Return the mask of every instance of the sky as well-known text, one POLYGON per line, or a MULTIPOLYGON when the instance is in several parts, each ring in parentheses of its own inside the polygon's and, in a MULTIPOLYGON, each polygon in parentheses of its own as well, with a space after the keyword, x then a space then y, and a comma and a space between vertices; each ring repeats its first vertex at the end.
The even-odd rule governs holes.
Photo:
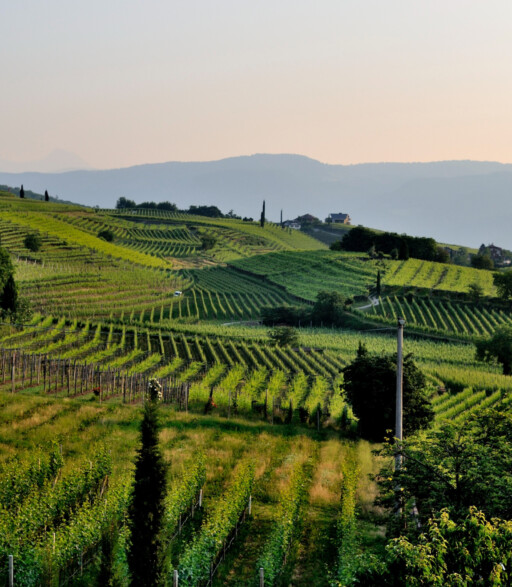
POLYGON ((343 164, 384 161, 424 161, 466 159, 512 162, 512 2, 506 0, 265 0, 50 0, 0 1, 0 30, 2 41, 0 56, 0 159, 32 162, 59 148, 75 153, 93 167, 108 168, 167 161, 201 161, 257 153, 298 153, 329 163, 343 164))

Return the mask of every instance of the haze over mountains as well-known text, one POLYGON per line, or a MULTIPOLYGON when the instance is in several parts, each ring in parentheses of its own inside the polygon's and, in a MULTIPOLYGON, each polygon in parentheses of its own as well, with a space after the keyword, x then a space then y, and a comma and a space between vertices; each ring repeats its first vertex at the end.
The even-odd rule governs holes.
POLYGON ((267 218, 277 222, 282 208, 285 220, 308 212, 323 219, 331 212, 349 212, 354 223, 381 229, 435 237, 438 241, 475 246, 491 242, 512 250, 512 165, 494 162, 450 161, 427 163, 370 163, 354 165, 328 165, 304 156, 259 154, 206 162, 171 162, 108 170, 80 170, 57 173, 28 172, 7 173, 0 160, 0 184, 23 187, 43 193, 46 188, 53 195, 90 206, 113 207, 120 196, 138 201, 170 201, 185 209, 191 204, 213 204, 225 212, 232 209, 239 215, 259 218, 262 200, 266 200, 267 218))
POLYGON ((2 172, 21 173, 29 171, 33 172, 50 173, 59 173, 73 170, 84 169, 91 169, 90 165, 80 157, 74 153, 62 149, 58 149, 53 151, 41 159, 30 161, 19 162, 6 160, 0 158, 0 169, 2 172))

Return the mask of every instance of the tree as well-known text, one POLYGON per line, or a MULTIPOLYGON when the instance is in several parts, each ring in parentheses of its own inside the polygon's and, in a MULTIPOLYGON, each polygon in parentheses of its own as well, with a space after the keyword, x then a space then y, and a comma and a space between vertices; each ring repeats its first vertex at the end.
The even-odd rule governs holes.
POLYGON ((435 261, 441 263, 450 263, 451 259, 450 257, 450 253, 444 248, 439 246, 436 246, 436 250, 435 261))
POLYGON ((143 586, 151 587, 162 584, 164 579, 163 558, 161 539, 161 530, 164 511, 164 499, 166 491, 166 467, 158 445, 158 403, 161 392, 159 383, 153 379, 149 382, 149 397, 145 403, 140 430, 141 434, 141 445, 137 452, 134 487, 129 512, 129 519, 131 531, 131 541, 128 553, 128 561, 131 574, 131 584, 138 587, 143 586))
POLYGON ((0 307, 4 315, 10 316, 11 320, 15 319, 16 314, 18 307, 18 293, 16 284, 12 273, 7 276, 0 298, 0 307))
POLYGON ((261 320, 264 325, 277 325, 300 326, 301 323, 304 324, 310 321, 311 317, 306 308, 302 306, 296 306, 285 305, 281 306, 265 306, 261 308, 261 320))
POLYGON ((482 286, 477 282, 474 282, 468 286, 468 294, 471 300, 477 303, 480 302, 484 295, 484 290, 482 286))
POLYGON ((35 252, 39 251, 42 245, 42 239, 38 233, 30 233, 25 236, 24 242, 24 246, 31 251, 35 252))
POLYGON ((341 241, 341 248, 345 250, 364 252, 368 251, 371 246, 375 244, 375 232, 369 229, 361 226, 356 226, 345 233, 341 241))
POLYGON ((340 326, 343 324, 345 316, 345 301, 342 295, 338 292, 329 292, 323 291, 318 293, 316 301, 311 311, 311 318, 314 323, 318 325, 322 324, 327 325, 332 325, 340 326))
POLYGON ((465 247, 461 247, 455 251, 453 255, 453 260, 454 264, 460 265, 463 266, 468 266, 469 264, 469 252, 467 248, 465 247))
POLYGON ((203 205, 197 206, 192 204, 187 211, 189 214, 217 218, 221 218, 224 216, 220 209, 216 206, 210 205, 212 206, 203 205))
POLYGON ((376 289, 376 296, 379 297, 381 296, 381 273, 379 269, 377 274, 376 289))
POLYGON ((46 202, 50 201, 49 200, 49 195, 47 190, 45 190, 44 197, 46 202))
MULTIPOLYGON (((347 399, 359 421, 359 430, 362 437, 381 442, 388 430, 395 430, 396 382, 396 355, 370 355, 364 345, 360 344, 355 360, 344 368, 344 389, 347 399)), ((408 353, 403 360, 403 427, 405 435, 409 435, 421 429, 427 428, 433 419, 434 414, 425 390, 426 380, 424 375, 414 363, 412 355, 408 353)))
POLYGON ((493 274, 493 282, 497 289, 498 295, 501 298, 506 301, 512 298, 512 271, 508 271, 504 272, 498 272, 493 274))
POLYGON ((447 511, 443 511, 429 522, 425 533, 421 535, 417 545, 404 536, 391 541, 386 548, 390 561, 390 573, 394 578, 394 584, 416 587, 427 585, 436 586, 451 585, 510 585, 512 580, 512 550, 510 546, 512 542, 512 522, 498 519, 487 520, 484 514, 471 506, 466 517, 458 523, 454 522, 447 511))
POLYGON ((201 236, 202 250, 209 250, 213 248, 217 242, 217 240, 214 236, 206 234, 201 236))
POLYGON ((293 327, 287 326, 278 326, 269 332, 269 336, 273 344, 280 346, 299 346, 299 337, 297 331, 293 327))
POLYGON ((408 260, 410 256, 409 249, 409 247, 406 239, 402 238, 400 242, 398 255, 398 259, 401 260, 408 260))
POLYGON ((112 242, 113 241, 115 237, 114 232, 110 229, 104 229, 99 232, 97 236, 102 239, 108 242, 112 242))
POLYGON ((116 209, 130 208, 134 208, 136 207, 136 203, 132 200, 130 200, 124 197, 121 197, 117 200, 116 205, 116 209))
POLYGON ((512 326, 503 325, 497 328, 492 337, 476 341, 476 359, 481 361, 492 362, 496 361, 502 365, 504 375, 512 375, 512 326))
MULTIPOLYGON (((406 466, 394 472, 386 468, 381 471, 379 482, 381 492, 380 505, 393 506, 396 488, 401 486, 404 502, 410 504, 414 501, 417 506, 420 522, 425 523, 432 512, 439 512, 445 507, 454 519, 459 520, 465 516, 468 508, 473 505, 490 517, 512 518, 512 466, 512 415, 498 408, 478 412, 463 423, 445 422, 437 429, 403 442, 400 451, 406 466)), ((391 457, 397 447, 389 445, 382 452, 391 457)))
POLYGON ((264 200, 261 214, 260 219, 260 224, 261 228, 264 228, 265 222, 265 200, 264 200))
POLYGON ((472 256, 470 262, 472 267, 479 269, 490 270, 494 269, 494 263, 489 254, 482 255, 478 254, 472 256))
POLYGON ((2 291, 8 277, 13 274, 14 270, 9 252, 4 248, 0 248, 0 291, 2 291))
POLYGON ((20 190, 19 195, 20 193, 20 198, 24 199, 23 198, 25 197, 25 193, 24 188, 22 183, 20 190))

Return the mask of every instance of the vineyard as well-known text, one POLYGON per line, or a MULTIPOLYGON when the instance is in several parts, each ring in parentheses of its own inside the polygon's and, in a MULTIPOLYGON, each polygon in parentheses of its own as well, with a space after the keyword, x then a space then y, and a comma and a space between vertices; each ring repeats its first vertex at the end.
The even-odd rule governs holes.
MULTIPOLYGON (((208 582, 213 568, 213 585, 233 584, 234 577, 249 584, 257 584, 262 564, 268 580, 299 574, 309 581, 330 562, 329 553, 322 553, 320 543, 312 550, 300 544, 301 529, 314 524, 318 531, 328 531, 331 517, 339 513, 340 465, 346 450, 335 438, 316 440, 305 430, 301 436, 274 433, 269 424, 237 426, 237 420, 227 421, 221 436, 215 420, 206 417, 205 426, 198 428, 193 417, 184 413, 164 412, 162 442, 164 452, 170 456, 169 487, 165 502, 166 566, 170 585, 177 570, 181 584, 196 585, 208 582), (224 557, 224 547, 236 526, 237 533, 224 557), (293 521, 293 530, 283 534, 279 529, 293 521)), ((121 582, 127 577, 125 545, 129 537, 124 518, 130 487, 130 472, 136 441, 136 428, 140 414, 134 407, 117 403, 92 403, 84 398, 65 400, 21 393, 0 395, 3 425, 0 441, 7 448, 17 436, 16 465, 7 450, 2 454, 0 490, 2 505, 0 512, 2 561, 12 554, 17 582, 24 585, 59 583, 90 584, 99 581, 104 550, 104 537, 116 532, 115 573, 121 582), (59 443, 45 444, 35 453, 31 447, 49 438, 59 438, 59 443)), ((7 565, 2 565, 2 580, 7 580, 7 565)))
POLYGON ((406 318, 404 347, 425 374, 437 431, 447 422, 464 424, 483 407, 512 412, 512 382, 497 363, 476 361, 474 340, 491 336, 500 325, 512 325, 511 309, 497 300, 491 272, 418 260, 398 261, 327 250, 326 245, 300 231, 228 218, 208 218, 154 209, 105 210, 19 199, 0 193, 0 244, 10 255, 20 296, 29 302, 32 313, 21 323, 3 322, 0 327, 0 579, 7 585, 11 567, 16 585, 102 585, 109 572, 111 584, 128 585, 130 530, 127 522, 141 414, 152 378, 161 383, 160 444, 168 468, 162 537, 165 583, 170 586, 303 585, 336 586, 350 584, 352 569, 371 551, 383 550, 383 535, 373 503, 377 489, 368 476, 379 468, 369 443, 356 439, 358 422, 343 393, 343 370, 355 357, 360 343, 377 355, 395 352, 397 317, 406 318), (263 308, 300 305, 310 308, 323 290, 356 300, 345 312, 352 329, 300 324, 294 344, 275 345, 260 320, 263 308), (470 301, 467 291, 476 282, 483 288, 480 302, 470 301), (366 299, 375 293, 378 271, 382 278, 382 294, 372 304, 366 299), (29 235, 40 236, 37 251, 26 246, 29 235))
POLYGON ((474 304, 466 302, 459 302, 447 299, 407 295, 409 296, 389 296, 379 299, 379 303, 363 314, 367 318, 388 324, 396 324, 398 316, 405 317, 408 325, 423 332, 441 335, 446 334, 468 339, 481 336, 490 336, 497 327, 512 324, 512 315, 507 309, 480 304, 474 304))

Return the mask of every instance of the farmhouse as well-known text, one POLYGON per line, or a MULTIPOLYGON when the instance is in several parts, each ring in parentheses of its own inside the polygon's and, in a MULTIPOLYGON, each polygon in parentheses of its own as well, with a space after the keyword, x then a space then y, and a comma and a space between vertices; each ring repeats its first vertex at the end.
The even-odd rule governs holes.
POLYGON ((504 254, 503 249, 492 243, 486 247, 483 243, 479 249, 479 254, 482 255, 488 253, 492 260, 496 263, 502 262, 504 259, 504 254))
POLYGON ((337 223, 341 224, 350 225, 351 223, 351 219, 349 215, 350 214, 338 213, 330 213, 328 217, 326 220, 327 223, 337 223))
POLYGON ((283 226, 286 227, 298 230, 302 229, 301 228, 301 224, 298 222, 294 220, 287 220, 283 222, 283 226))

